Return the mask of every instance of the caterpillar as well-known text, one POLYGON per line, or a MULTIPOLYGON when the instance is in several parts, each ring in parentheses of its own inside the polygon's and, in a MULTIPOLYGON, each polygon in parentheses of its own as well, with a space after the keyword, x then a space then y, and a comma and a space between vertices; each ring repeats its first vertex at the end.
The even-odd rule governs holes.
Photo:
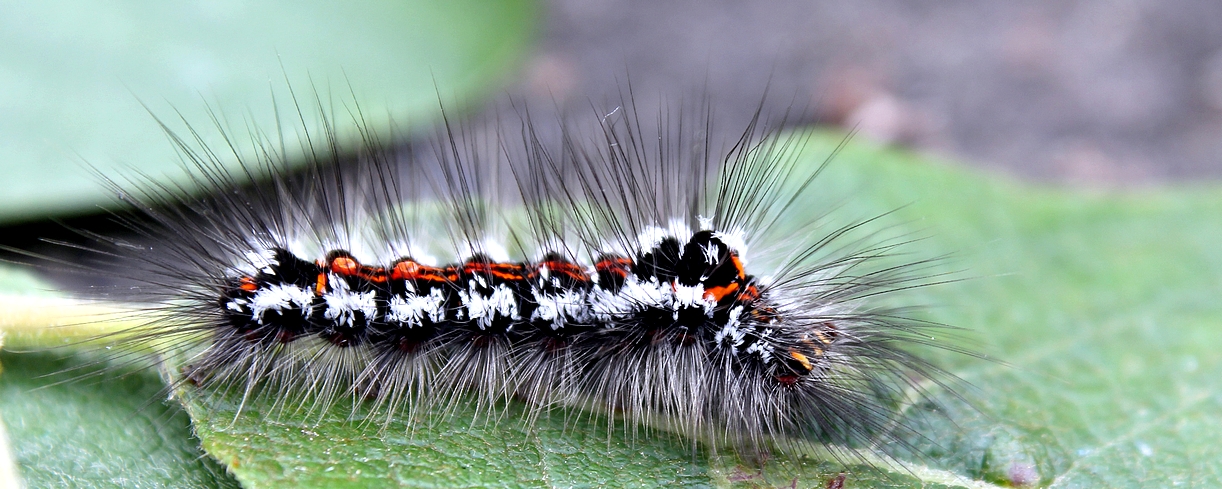
POLYGON ((757 113, 737 138, 715 143, 709 107, 662 112, 650 127, 630 96, 580 122, 558 117, 548 128, 524 106, 482 124, 443 121, 431 142, 392 146, 371 129, 355 107, 348 110, 359 144, 344 143, 335 110, 318 109, 322 130, 299 129, 300 147, 288 149, 284 136, 253 132, 248 147, 208 148, 194 128, 183 135, 166 129, 189 171, 188 184, 162 184, 143 177, 106 181, 131 209, 114 214, 127 237, 93 235, 95 252, 137 285, 112 295, 146 305, 149 320, 122 335, 155 345, 177 380, 206 395, 270 400, 283 412, 322 413, 339 404, 367 405, 386 419, 414 419, 470 402, 487 412, 502 402, 524 402, 530 418, 558 410, 587 412, 635 429, 659 425, 679 437, 760 459, 783 446, 817 446, 836 450, 901 442, 898 407, 928 380, 940 383, 950 375, 911 352, 915 345, 942 347, 927 332, 934 327, 880 301, 878 297, 931 282, 927 261, 901 259, 905 238, 881 238, 865 230, 870 220, 828 229, 824 212, 809 209, 817 177, 827 163, 800 158, 804 137, 757 113))

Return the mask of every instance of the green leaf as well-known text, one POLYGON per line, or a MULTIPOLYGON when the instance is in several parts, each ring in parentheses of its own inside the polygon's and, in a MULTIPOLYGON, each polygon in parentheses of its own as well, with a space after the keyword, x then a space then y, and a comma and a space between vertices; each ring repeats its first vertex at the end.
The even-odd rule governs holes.
MULTIPOLYGON (((380 430, 380 418, 365 424, 346 404, 323 416, 299 417, 256 403, 236 417, 232 398, 194 398, 188 405, 204 448, 248 487, 492 486, 496 487, 661 486, 821 487, 843 470, 847 487, 985 487, 1028 481, 1059 487, 1219 486, 1222 430, 1222 336, 1216 332, 1222 318, 1222 254, 1216 250, 1222 231, 1222 188, 1204 187, 1112 191, 1059 189, 1009 181, 904 152, 852 141, 816 184, 832 196, 847 196, 837 214, 849 219, 864 218, 899 209, 884 222, 926 238, 909 246, 915 257, 955 253, 942 267, 961 271, 962 281, 909 291, 904 300, 932 306, 921 317, 973 330, 963 338, 944 338, 950 344, 982 351, 1005 364, 934 349, 925 355, 972 384, 960 391, 979 411, 957 402, 950 392, 935 388, 930 394, 948 407, 947 417, 929 416, 925 403, 907 411, 919 434, 906 440, 917 448, 901 465, 840 463, 819 454, 769 460, 765 476, 731 455, 712 456, 662 433, 626 434, 598 419, 543 417, 534 428, 521 421, 521 406, 511 404, 497 423, 473 422, 466 406, 448 418, 408 427, 401 418, 380 430)), ((817 132, 806 152, 813 164, 825 157, 843 136, 817 132)), ((7 390, 0 407, 19 454, 27 435, 18 435, 7 390)), ((37 470, 44 462, 20 459, 23 475, 37 470)), ((5 356, 8 377, 22 357, 5 356)))
MULTIPOLYGON (((6 426, 1 415, 0 417, 0 486, 7 487, 20 487, 22 484, 17 473, 16 464, 10 445, 6 426)), ((0 347, 4 347, 4 331, 0 330, 0 347)), ((0 373, 2 373, 3 364, 0 364, 0 373)))
MULTIPOLYGON (((6 2, 0 6, 0 45, 11 47, 0 51, 0 105, 6 109, 0 121, 0 177, 7 183, 0 197, 0 222, 92 210, 99 205, 112 205, 112 197, 83 166, 90 165, 111 176, 110 168, 134 169, 155 177, 180 175, 179 160, 149 111, 166 120, 176 132, 186 132, 176 114, 198 126, 211 149, 225 147, 201 98, 224 118, 223 124, 231 135, 242 136, 253 128, 275 131, 277 109, 289 128, 297 112, 284 86, 290 86, 305 107, 314 107, 315 94, 343 120, 358 105, 375 130, 386 130, 392 117, 398 124, 429 123, 438 113, 439 96, 452 108, 479 99, 521 61, 533 35, 538 13, 533 0, 435 2, 428 0, 356 2, 293 1, 231 2, 127 2, 6 2)), ((287 147, 294 148, 299 134, 286 134, 287 147)))
POLYGON ((967 393, 1005 432, 944 431, 934 439, 950 450, 937 464, 971 474, 1014 452, 998 449, 1002 446, 1040 447, 1031 454, 1044 483, 1056 487, 1138 487, 1188 485, 1208 487, 1222 484, 1216 464, 1222 457, 1222 358, 1222 338, 1217 329, 1222 316, 1222 255, 1216 245, 1222 237, 1222 190, 1215 186, 1111 191, 1058 189, 1024 184, 951 167, 910 154, 853 144, 839 157, 823 184, 857 192, 854 204, 872 213, 907 205, 898 213, 931 237, 918 245, 925 249, 959 251, 954 263, 977 279, 917 291, 939 307, 928 312, 933 320, 973 329, 991 355, 1010 364, 990 363, 942 352, 938 362, 976 386, 967 393), (976 458, 955 452, 989 439, 995 444, 976 458))
POLYGON ((17 471, 27 487, 175 487, 239 487, 222 466, 203 454, 192 432, 189 418, 178 405, 163 402, 165 389, 155 372, 147 368, 123 367, 102 363, 95 357, 61 351, 33 354, 0 353, 4 371, 0 378, 0 414, 7 427, 11 450, 18 467, 17 471), (76 382, 49 386, 55 374, 67 371, 69 376, 85 376, 76 382))
POLYGON ((52 285, 40 279, 29 269, 7 264, 0 263, 0 296, 26 296, 51 297, 60 296, 52 285))

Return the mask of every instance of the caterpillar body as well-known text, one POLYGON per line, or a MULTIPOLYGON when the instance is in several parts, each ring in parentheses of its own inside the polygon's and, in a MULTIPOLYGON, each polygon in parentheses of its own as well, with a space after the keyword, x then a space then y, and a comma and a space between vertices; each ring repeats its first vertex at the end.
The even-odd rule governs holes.
POLYGON ((469 401, 489 410, 499 402, 526 402, 529 416, 577 408, 635 427, 661 425, 682 437, 760 457, 781 445, 852 447, 900 440, 897 406, 923 382, 945 374, 909 351, 913 344, 930 344, 926 324, 875 303, 878 295, 928 282, 922 264, 887 261, 904 240, 854 236, 861 223, 827 230, 806 203, 823 164, 800 158, 804 135, 783 133, 757 116, 737 139, 715 149, 708 112, 659 117, 656 133, 644 128, 629 97, 616 109, 598 112, 585 126, 560 120, 552 137, 541 135, 539 119, 520 109, 511 121, 497 119, 488 131, 446 121, 435 143, 391 150, 355 115, 362 144, 345 147, 327 111, 323 133, 301 132, 303 166, 290 172, 283 143, 252 136, 251 151, 219 152, 170 133, 202 194, 147 180, 111 184, 134 209, 116 218, 139 239, 98 237, 98 251, 138 281, 130 298, 150 305, 151 319, 127 336, 154 341, 181 379, 207 395, 235 395, 244 403, 263 396, 285 412, 324 412, 338 403, 368 404, 389 419, 413 419, 469 401))

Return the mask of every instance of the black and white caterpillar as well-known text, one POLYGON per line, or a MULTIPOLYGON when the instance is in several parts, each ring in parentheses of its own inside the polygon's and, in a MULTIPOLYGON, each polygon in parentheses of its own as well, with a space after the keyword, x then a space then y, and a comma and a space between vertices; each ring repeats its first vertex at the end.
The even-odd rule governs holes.
POLYGON ((525 110, 486 126, 446 123, 435 142, 393 150, 354 116, 361 143, 346 147, 329 112, 323 131, 299 133, 300 152, 255 136, 249 148, 208 149, 197 140, 172 137, 191 172, 191 185, 180 187, 143 180, 114 185, 135 208, 117 220, 141 239, 100 238, 99 249, 137 282, 131 299, 150 304, 155 317, 129 336, 153 341, 186 381, 207 394, 270 399, 284 411, 325 411, 340 402, 368 403, 387 417, 413 418, 462 403, 526 402, 533 417, 555 409, 581 409, 635 426, 660 425, 684 437, 759 455, 779 444, 850 447, 900 439, 897 407, 925 381, 945 374, 910 352, 915 344, 930 344, 927 326, 877 302, 881 295, 930 281, 922 262, 896 261, 899 238, 878 243, 857 224, 827 230, 810 197, 823 163, 804 159, 802 134, 787 135, 757 117, 738 138, 716 147, 707 113, 659 116, 657 128, 645 129, 628 97, 620 107, 596 114, 584 125, 561 120, 549 132, 525 110), (291 171, 286 163, 296 157, 306 162, 291 171))

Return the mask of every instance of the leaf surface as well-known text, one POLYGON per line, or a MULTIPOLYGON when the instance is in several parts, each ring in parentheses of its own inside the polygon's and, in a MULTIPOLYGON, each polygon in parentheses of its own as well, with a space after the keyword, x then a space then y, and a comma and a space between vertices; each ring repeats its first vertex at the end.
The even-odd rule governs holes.
MULTIPOLYGON (((769 460, 765 476, 731 455, 710 456, 663 433, 629 434, 598 419, 544 417, 532 428, 520 420, 521 406, 510 406, 495 424, 461 409, 452 417, 409 426, 400 418, 380 430, 344 405, 323 416, 297 417, 255 404, 237 417, 231 400, 195 401, 187 404, 204 447, 248 487, 395 487, 516 487, 641 486, 822 487, 843 471, 849 487, 987 487, 1030 483, 1060 487, 1222 486, 1216 461, 1222 459, 1222 375, 1221 336, 1222 255, 1215 246, 1222 238, 1222 189, 1210 186, 1113 191, 1058 189, 1009 181, 912 154, 852 140, 816 184, 845 200, 835 212, 852 220, 894 211, 884 222, 923 238, 907 247, 918 257, 954 253, 938 266, 964 280, 905 292, 904 302, 930 305, 920 317, 971 330, 939 339, 991 356, 1001 363, 934 349, 925 355, 971 384, 958 392, 976 407, 959 404, 950 392, 935 388, 929 393, 949 408, 947 417, 918 417, 920 406, 910 412, 920 435, 907 440, 917 448, 903 466, 880 464, 873 469, 850 459, 847 464, 813 454, 806 458, 769 460)), ((818 132, 805 152, 818 165, 843 136, 818 132)), ((8 411, 0 405, 16 447, 22 443, 8 411)))

